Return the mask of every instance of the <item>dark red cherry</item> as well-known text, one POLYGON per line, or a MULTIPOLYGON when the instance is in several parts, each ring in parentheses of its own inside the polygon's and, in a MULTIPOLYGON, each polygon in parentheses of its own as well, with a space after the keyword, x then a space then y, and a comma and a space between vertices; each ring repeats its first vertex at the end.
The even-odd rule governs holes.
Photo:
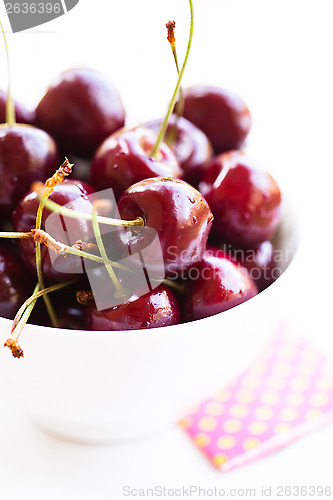
MULTIPOLYGON (((63 329, 78 330, 85 330, 84 307, 77 304, 76 305, 72 304, 73 305, 56 305, 54 308, 57 319, 59 324, 59 328, 63 329)), ((43 311, 43 314, 40 314, 37 321, 31 321, 35 324, 42 326, 53 327, 52 323, 46 311, 43 311)), ((53 306, 52 295, 49 295, 53 306)))
POLYGON ((193 123, 206 134, 211 143, 216 154, 218 154, 233 149, 239 149, 245 141, 251 126, 251 115, 244 101, 237 95, 221 88, 209 86, 194 86, 183 90, 184 102, 184 109, 183 116, 193 123))
POLYGON ((121 232, 121 239, 129 254, 139 255, 144 248, 146 266, 152 269, 160 266, 158 249, 161 248, 166 276, 176 278, 195 261, 201 259, 206 249, 206 244, 213 220, 213 216, 207 202, 197 190, 184 181, 165 177, 157 177, 144 180, 130 187, 121 197, 118 206, 121 219, 130 220, 141 217, 145 220, 145 226, 139 233, 137 229, 121 232))
POLYGON ((73 68, 62 73, 49 88, 37 107, 37 122, 39 126, 51 134, 56 140, 60 148, 71 153, 84 157, 92 157, 94 153, 103 140, 124 125, 125 115, 122 102, 113 84, 102 74, 95 70, 87 68, 73 68))
MULTIPOLYGON (((281 259, 283 258, 270 241, 266 241, 253 248, 245 249, 233 247, 232 245, 226 243, 219 246, 219 249, 215 248, 213 252, 215 256, 227 256, 245 268, 257 286, 260 291, 264 290, 280 276, 282 264, 281 259)), ((212 251, 211 247, 207 247, 207 251, 212 251)))
POLYGON ((27 274, 24 266, 14 248, 10 245, 0 244, 0 316, 13 320, 18 310, 24 302, 31 294, 34 288, 35 283, 27 274))
POLYGON ((200 191, 205 197, 211 208, 214 215, 212 234, 223 240, 242 247, 253 247, 267 240, 271 239, 279 223, 281 210, 281 193, 276 182, 267 171, 243 153, 238 151, 232 151, 216 157, 208 168, 200 187, 200 191))
POLYGON ((32 183, 38 180, 43 182, 54 173, 59 166, 59 156, 57 147, 53 139, 44 131, 32 126, 20 124, 10 125, 4 124, 0 126, 0 215, 7 217, 11 215, 20 198, 29 190, 32 183))
MULTIPOLYGON (((75 256, 64 256, 58 255, 44 245, 41 245, 43 267, 43 271, 45 279, 51 281, 64 281, 74 278, 78 274, 82 274, 82 266, 81 259, 75 256), (54 267, 50 255, 57 259, 56 264, 56 270, 54 267)), ((66 205, 79 211, 91 213, 92 209, 91 201, 87 197, 95 191, 89 184, 74 180, 66 180, 58 185, 50 196, 50 199, 62 206, 66 205)), ((33 192, 29 192, 19 203, 13 215, 13 224, 16 231, 23 232, 27 232, 36 227, 36 217, 38 205, 37 195, 33 192)), ((63 229, 67 232, 65 241, 60 242, 72 245, 78 240, 88 241, 91 236, 91 223, 83 220, 61 218, 58 223, 54 223, 49 234, 59 241, 59 230, 63 229)), ((29 239, 20 239, 19 242, 22 258, 28 269, 34 273, 36 272, 35 255, 35 246, 33 240, 29 239)), ((44 209, 42 221, 42 229, 45 229, 45 220, 49 217, 51 213, 48 209, 44 209)))
POLYGON ((127 302, 116 307, 100 311, 97 310, 94 301, 89 302, 86 311, 86 327, 90 330, 112 330, 135 330, 153 328, 178 324, 180 321, 180 315, 178 303, 170 290, 165 285, 161 285, 154 290, 138 298, 135 296, 127 302))
POLYGON ((185 320, 190 321, 207 317, 225 311, 242 303, 256 295, 258 292, 256 285, 245 269, 227 257, 216 253, 210 249, 205 255, 203 259, 192 266, 188 273, 187 284, 183 300, 183 311, 185 320))
MULTIPOLYGON (((184 118, 171 115, 165 137, 165 141, 170 147, 174 153, 184 173, 182 178, 194 186, 198 186, 204 171, 211 161, 213 152, 210 142, 205 134, 193 124, 184 118)), ((163 120, 155 120, 144 124, 144 126, 149 128, 158 133, 163 120)))
MULTIPOLYGON (((34 111, 30 111, 26 109, 23 105, 15 101, 16 123, 34 124, 36 119, 34 111)), ((0 123, 6 123, 6 111, 7 93, 0 89, 0 123)))
POLYGON ((132 185, 144 179, 158 176, 181 177, 182 173, 176 158, 168 146, 162 142, 158 150, 156 157, 151 157, 150 153, 157 139, 157 135, 152 131, 143 127, 137 127, 132 129, 123 129, 117 132, 104 141, 94 156, 91 168, 90 183, 98 190, 112 188, 114 192, 116 199, 119 199, 123 192, 132 185))

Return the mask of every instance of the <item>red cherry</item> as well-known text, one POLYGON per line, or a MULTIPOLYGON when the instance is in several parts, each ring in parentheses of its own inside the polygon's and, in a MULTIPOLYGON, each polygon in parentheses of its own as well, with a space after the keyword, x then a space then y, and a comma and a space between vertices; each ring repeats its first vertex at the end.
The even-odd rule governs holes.
MULTIPOLYGON (((56 305, 54 308, 59 324, 59 328, 65 329, 76 330, 85 330, 84 308, 78 304, 76 305, 56 305)), ((39 315, 38 320, 32 323, 42 326, 52 327, 52 323, 47 313, 45 312, 41 315, 39 315)), ((54 306, 51 295, 51 301, 54 306)))
MULTIPOLYGON (((165 140, 174 153, 180 165, 184 172, 183 179, 194 186, 198 185, 202 177, 204 171, 211 161, 213 152, 210 142, 205 134, 193 124, 189 121, 182 117, 177 117, 176 115, 172 115, 169 120, 169 124, 166 133, 165 140), (174 136, 174 140, 170 143, 168 139, 171 133, 171 140, 174 136)), ((155 120, 144 124, 144 126, 149 128, 158 134, 163 120, 155 120)))
POLYGON ((213 221, 213 216, 207 203, 200 193, 186 182, 171 178, 157 177, 144 180, 130 187, 121 197, 118 206, 121 218, 125 220, 131 220, 141 216, 144 220, 146 225, 139 232, 131 230, 121 232, 122 243, 129 253, 137 256, 141 250, 148 248, 149 256, 146 261, 147 266, 153 268, 161 264, 156 262, 157 249, 160 245, 162 252, 166 276, 177 278, 179 273, 189 268, 194 261, 201 259, 205 251, 209 232, 213 221), (157 240, 152 241, 151 227, 156 231, 157 240))
POLYGON ((188 274, 187 285, 183 300, 184 319, 188 321, 204 318, 227 310, 255 296, 258 292, 256 285, 249 275, 246 270, 234 262, 230 258, 211 250, 206 252, 204 258, 190 269, 188 274))
MULTIPOLYGON (((89 184, 74 180, 65 180, 55 188, 49 198, 53 201, 63 206, 74 203, 74 208, 80 211, 91 213, 92 209, 91 201, 87 197, 96 191, 89 184)), ((52 250, 43 245, 41 247, 43 266, 43 273, 46 280, 53 281, 66 281, 71 279, 78 274, 82 274, 82 266, 81 259, 75 256, 57 256, 57 266, 57 270, 53 267, 50 254, 56 255, 52 250)), ((36 226, 36 217, 39 204, 36 193, 30 191, 21 201, 18 205, 13 215, 13 221, 14 229, 19 232, 27 232, 36 226)), ((81 240, 86 241, 91 237, 91 224, 84 220, 70 219, 70 233, 71 241, 81 240)), ((19 244, 22 258, 28 269, 34 273, 36 272, 35 253, 35 245, 32 239, 20 239, 19 244)), ((42 229, 44 229, 45 220, 51 213, 46 207, 43 212, 42 225, 42 229)))
POLYGON ((111 136, 100 146, 95 155, 91 166, 90 183, 98 190, 112 188, 116 198, 119 199, 123 192, 132 185, 144 179, 159 176, 180 177, 182 173, 176 158, 170 149, 166 144, 161 142, 156 158, 149 155, 157 139, 156 134, 147 128, 139 127, 131 129, 122 129, 111 136))
POLYGON ((86 68, 75 68, 66 71, 59 76, 49 88, 37 107, 37 122, 39 126, 51 134, 56 140, 60 147, 64 150, 82 157, 91 157, 104 139, 124 125, 125 115, 122 102, 113 84, 100 72, 86 68))
MULTIPOLYGON (((17 102, 15 102, 15 109, 16 119, 17 123, 34 124, 36 119, 35 112, 27 110, 24 106, 17 102)), ((0 123, 6 123, 6 113, 7 93, 0 89, 0 123)))
POLYGON ((183 90, 184 102, 184 109, 183 116, 189 120, 205 133, 212 144, 215 152, 217 154, 233 149, 239 149, 245 141, 251 126, 251 115, 244 101, 237 95, 221 88, 209 86, 194 86, 183 90))
POLYGON ((0 316, 13 320, 18 310, 26 299, 31 295, 34 285, 26 274, 26 270, 15 250, 11 245, 0 244, 0 316))
POLYGON ((10 125, 5 124, 0 126, 0 214, 6 217, 10 216, 19 200, 29 189, 32 183, 38 180, 43 182, 55 172, 59 165, 59 156, 57 147, 53 139, 45 132, 32 126, 20 124, 10 125))
POLYGON ((281 208, 281 194, 278 186, 274 179, 261 166, 241 152, 237 151, 232 151, 216 157, 208 168, 205 176, 200 186, 200 190, 207 200, 215 217, 212 233, 217 237, 241 247, 253 247, 272 237, 279 223, 281 208))
POLYGON ((146 329, 178 324, 180 321, 180 315, 178 303, 170 290, 165 285, 161 285, 154 290, 138 298, 135 296, 127 302, 116 307, 100 311, 97 310, 94 301, 90 302, 86 310, 86 325, 89 330, 100 330, 113 331, 146 329))

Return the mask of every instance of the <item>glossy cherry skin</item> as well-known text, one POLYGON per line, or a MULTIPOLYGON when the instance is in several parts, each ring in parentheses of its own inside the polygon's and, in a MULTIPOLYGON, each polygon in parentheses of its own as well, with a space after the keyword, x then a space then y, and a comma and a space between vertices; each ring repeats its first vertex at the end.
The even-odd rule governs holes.
MULTIPOLYGON (((192 123, 184 118, 171 115, 165 138, 165 141, 170 147, 174 153, 183 171, 183 180, 197 187, 202 177, 204 171, 211 161, 213 153, 212 147, 206 135, 192 123)), ((144 126, 149 128, 158 133, 163 120, 155 120, 144 124, 144 126)))
POLYGON ((178 303, 170 290, 165 285, 161 285, 152 291, 138 298, 135 296, 127 302, 116 307, 100 311, 97 310, 94 301, 90 302, 87 306, 85 316, 87 329, 100 331, 101 330, 108 331, 135 330, 153 328, 179 324, 180 320, 180 313, 178 303))
MULTIPOLYGON (((34 111, 30 111, 26 109, 23 105, 15 101, 14 104, 15 105, 16 121, 17 123, 34 124, 36 119, 34 111)), ((0 123, 6 123, 6 111, 7 93, 0 89, 0 123)))
POLYGON ((243 153, 238 151, 233 151, 218 155, 207 170, 203 181, 200 185, 200 190, 207 200, 215 217, 212 233, 215 237, 241 247, 254 247, 267 240, 271 239, 280 221, 281 207, 281 193, 276 182, 267 171, 243 153))
POLYGON ((102 74, 95 70, 87 68, 73 68, 62 73, 49 88, 37 107, 37 122, 39 126, 51 134, 56 140, 60 148, 71 153, 84 157, 92 157, 96 150, 103 140, 124 125, 125 114, 122 102, 113 84, 102 74))
POLYGON ((140 216, 145 220, 145 227, 139 232, 125 231, 121 232, 122 241, 125 248, 130 247, 130 254, 137 255, 140 250, 145 249, 147 253, 146 265, 153 269, 156 263, 156 249, 159 244, 162 251, 165 275, 176 279, 180 273, 189 268, 194 261, 201 259, 205 251, 208 237, 213 221, 213 216, 207 202, 197 190, 184 181, 165 177, 158 177, 144 180, 130 187, 121 197, 118 206, 121 219, 130 220, 140 216), (151 227, 156 233, 155 241, 151 241, 151 227))
POLYGON ((38 180, 43 182, 54 173, 59 166, 60 161, 57 147, 53 139, 44 131, 28 125, 18 124, 11 126, 5 124, 0 126, 0 215, 7 217, 11 215, 16 205, 20 199, 30 188, 32 183, 38 180))
POLYGON ((26 270, 15 249, 10 245, 0 243, 0 316, 13 320, 18 310, 24 302, 32 293, 34 286, 34 281, 27 275, 26 270))
POLYGON ((132 129, 122 129, 106 139, 97 151, 92 162, 90 178, 90 183, 98 190, 112 188, 117 201, 125 190, 134 184, 144 179, 159 176, 165 176, 178 178, 182 176, 182 171, 179 166, 178 161, 168 146, 162 142, 155 158, 149 155, 157 139, 157 135, 152 131, 143 127, 137 127, 132 129))
POLYGON ((247 271, 229 258, 216 253, 210 249, 205 255, 203 259, 197 263, 189 270, 186 289, 183 301, 183 312, 185 321, 190 321, 204 318, 230 309, 255 296, 258 292, 256 285, 247 272, 247 271))
POLYGON ((244 101, 237 95, 221 88, 209 86, 194 86, 183 90, 184 102, 184 109, 183 116, 193 123, 204 132, 212 144, 215 154, 218 154, 233 149, 239 149, 245 141, 251 126, 251 115, 244 101))
POLYGON ((219 249, 215 249, 215 255, 220 256, 227 256, 238 263, 246 269, 260 291, 265 289, 281 275, 281 263, 276 259, 277 253, 273 245, 270 241, 265 241, 256 247, 248 249, 235 248, 228 244, 221 245, 219 249))
MULTIPOLYGON (((50 249, 43 245, 41 245, 44 278, 48 281, 65 281, 75 278, 82 274, 82 267, 81 258, 74 256, 58 256, 50 249), (57 256, 57 269, 54 268, 50 255, 57 256)), ((89 184, 74 180, 65 180, 63 183, 57 186, 49 198, 53 201, 63 206, 69 204, 74 205, 74 209, 81 211, 92 212, 92 206, 88 196, 96 191, 89 184)), ((21 232, 27 232, 36 227, 36 217, 39 204, 35 193, 29 192, 19 203, 13 215, 13 220, 14 230, 21 232)), ((91 236, 91 225, 88 221, 63 218, 66 225, 70 224, 70 232, 71 244, 78 240, 88 241, 91 236)), ((27 267, 32 273, 36 273, 35 254, 35 246, 32 239, 23 239, 18 240, 22 258, 27 267)), ((48 209, 44 209, 42 221, 42 230, 45 226, 45 220, 51 213, 48 209)), ((67 243, 67 241, 62 241, 62 243, 67 243)), ((51 232, 51 236, 55 235, 51 232)))

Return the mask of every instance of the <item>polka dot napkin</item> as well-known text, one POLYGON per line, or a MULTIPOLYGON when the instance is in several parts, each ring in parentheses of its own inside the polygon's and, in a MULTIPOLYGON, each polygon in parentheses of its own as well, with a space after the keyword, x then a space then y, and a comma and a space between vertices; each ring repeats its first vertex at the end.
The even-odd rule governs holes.
POLYGON ((250 367, 247 371, 228 387, 191 411, 180 423, 196 444, 203 451, 216 467, 223 471, 227 471, 281 448, 307 432, 333 418, 333 363, 327 360, 324 355, 311 346, 304 338, 286 329, 273 340, 258 359, 250 367))

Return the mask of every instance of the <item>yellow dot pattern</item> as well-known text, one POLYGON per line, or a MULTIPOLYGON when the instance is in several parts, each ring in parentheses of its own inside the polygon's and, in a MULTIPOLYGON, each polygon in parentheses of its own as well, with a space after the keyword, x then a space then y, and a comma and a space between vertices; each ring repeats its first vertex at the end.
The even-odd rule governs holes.
POLYGON ((241 463, 261 454, 260 446, 265 445, 265 453, 294 439, 294 432, 299 426, 309 422, 320 422, 327 411, 333 411, 333 364, 327 361, 323 355, 307 344, 305 340, 287 330, 285 334, 277 338, 265 350, 260 358, 254 362, 250 369, 232 384, 221 391, 212 399, 194 408, 179 422, 180 426, 188 432, 194 441, 220 470, 228 470, 241 463), (258 449, 258 452, 251 453, 253 449, 258 449))
POLYGON ((229 435, 224 435, 219 438, 217 442, 217 446, 222 450, 228 450, 234 447, 236 443, 236 441, 234 437, 229 435))

